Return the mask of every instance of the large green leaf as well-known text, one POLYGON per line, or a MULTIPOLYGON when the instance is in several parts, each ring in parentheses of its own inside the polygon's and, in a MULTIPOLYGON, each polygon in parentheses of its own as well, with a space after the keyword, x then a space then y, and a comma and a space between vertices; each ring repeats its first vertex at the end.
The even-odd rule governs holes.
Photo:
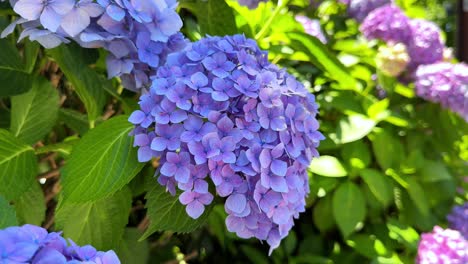
POLYGON ((100 250, 107 250, 117 248, 121 242, 124 231, 128 221, 128 216, 131 206, 131 193, 127 187, 121 191, 116 193, 112 196, 92 202, 80 203, 71 203, 61 200, 57 208, 55 217, 56 221, 56 228, 64 231, 64 237, 70 238, 79 245, 83 245, 90 244, 100 250))
POLYGON ((59 65, 61 69, 67 78, 72 84, 79 97, 83 102, 88 113, 88 119, 93 123, 100 115, 105 103, 105 93, 103 86, 102 79, 98 76, 96 72, 90 69, 81 55, 80 51, 81 47, 62 45, 58 47, 47 51, 59 65))
POLYGON ((205 34, 219 36, 232 35, 238 32, 237 30, 235 18, 231 8, 228 6, 224 0, 209 0, 205 1, 183 1, 180 3, 180 7, 189 9, 197 18, 202 34, 205 34))
POLYGON ((212 209, 212 205, 205 207, 205 212, 197 219, 193 219, 189 217, 185 210, 185 206, 181 204, 178 198, 178 195, 173 196, 163 187, 156 183, 155 183, 153 188, 147 193, 146 198, 147 202, 145 207, 149 210, 147 214, 150 220, 150 225, 140 240, 145 239, 155 232, 160 231, 170 231, 182 233, 190 232, 196 229, 205 223, 212 209))
POLYGON ((11 132, 18 138, 29 144, 32 144, 43 138, 46 134, 50 132, 56 121, 59 107, 59 96, 57 92, 46 79, 38 77, 34 81, 32 89, 28 92, 14 97, 12 99, 11 121, 10 128, 11 132))
POLYGON ((338 144, 342 144, 352 142, 361 139, 370 133, 375 126, 376 122, 363 115, 359 114, 352 114, 351 116, 345 117, 340 120, 335 133, 330 135, 330 137, 334 142, 338 144))
POLYGON ((451 180, 453 178, 452 177, 446 166, 441 162, 439 162, 427 160, 428 161, 425 161, 423 167, 422 165, 421 172, 422 180, 426 182, 434 182, 447 180, 451 180))
POLYGON ((18 226, 17 222, 15 210, 4 197, 0 196, 0 230, 10 226, 18 226))
POLYGON ((403 224, 394 219, 389 219, 386 224, 390 232, 389 231, 389 236, 393 239, 397 240, 402 243, 408 248, 413 251, 417 249, 419 238, 420 238, 418 233, 411 227, 403 224))
POLYGON ((37 170, 37 163, 33 148, 17 139, 9 132, 0 128, 0 195, 2 195, 9 200, 14 200, 20 196, 29 189, 34 182, 37 170))
POLYGON ((321 41, 314 37, 305 33, 299 32, 292 32, 287 35, 293 40, 292 46, 297 50, 304 52, 309 58, 312 63, 316 66, 329 74, 329 77, 339 82, 340 88, 345 89, 358 89, 358 82, 349 74, 349 70, 337 59, 335 55, 331 53, 328 49, 321 41))
POLYGON ((338 226, 344 237, 346 237, 353 233, 356 227, 359 223, 363 221, 366 215, 366 205, 364 196, 361 191, 357 185, 351 182, 345 182, 338 187, 333 196, 333 212, 334 218, 338 226))
POLYGON ((1 85, 0 92, 0 98, 3 97, 15 95, 23 93, 29 90, 32 86, 32 76, 28 73, 26 68, 18 52, 18 50, 9 40, 5 39, 0 39, 0 46, 2 49, 0 53, 0 81, 1 85))
POLYGON ((393 195, 391 185, 391 183, 387 177, 387 176, 374 169, 365 169, 360 172, 362 178, 367 185, 374 196, 385 206, 389 205, 393 200, 393 195))
POLYGON ((323 198, 319 200, 313 209, 313 219, 314 223, 321 232, 325 232, 329 230, 335 225, 335 221, 333 219, 333 211, 332 196, 328 195, 323 198))
POLYGON ((322 176, 333 177, 342 177, 347 176, 347 172, 343 165, 342 164, 338 159, 332 156, 328 156, 324 155, 313 159, 308 169, 312 172, 322 176))
POLYGON ((405 153, 404 148, 402 144, 399 139, 394 136, 390 131, 382 129, 376 129, 370 138, 372 142, 374 153, 378 163, 382 169, 387 170, 385 169, 393 168, 398 169, 402 163, 405 159, 405 153))
POLYGON ((40 226, 45 219, 46 207, 44 195, 42 190, 38 182, 35 182, 28 191, 21 195, 18 199, 14 201, 19 224, 31 224, 40 226))
POLYGON ((371 160, 371 154, 368 146, 365 142, 361 141, 356 141, 351 143, 343 145, 341 151, 343 159, 353 168, 361 169, 366 168, 370 164, 371 160))
POLYGON ((407 191, 411 200, 413 201, 416 207, 420 210, 421 214, 426 216, 428 215, 430 210, 429 206, 429 202, 427 198, 424 190, 420 184, 413 178, 408 178, 406 179, 408 184, 407 191))
POLYGON ((136 228, 126 228, 123 237, 117 250, 117 253, 122 263, 144 264, 148 264, 149 254, 149 245, 148 240, 138 241, 139 238, 143 233, 136 228))
POLYGON ((346 242, 349 246, 353 248, 359 253, 369 258, 373 258, 379 256, 390 256, 390 253, 385 246, 382 241, 375 237, 375 235, 365 234, 356 234, 349 237, 346 242))
POLYGON ((89 129, 89 124, 86 115, 74 110, 65 108, 60 108, 59 110, 59 114, 58 119, 62 122, 67 126, 76 132, 80 135, 84 135, 89 129))
POLYGON ((144 164, 137 161, 137 149, 132 146, 132 137, 128 136, 133 127, 127 120, 128 116, 120 116, 111 119, 105 122, 88 132, 74 147, 70 158, 62 170, 62 180, 64 201, 73 202, 78 202, 93 201, 110 195, 119 190, 132 180, 135 175, 141 170, 144 164))

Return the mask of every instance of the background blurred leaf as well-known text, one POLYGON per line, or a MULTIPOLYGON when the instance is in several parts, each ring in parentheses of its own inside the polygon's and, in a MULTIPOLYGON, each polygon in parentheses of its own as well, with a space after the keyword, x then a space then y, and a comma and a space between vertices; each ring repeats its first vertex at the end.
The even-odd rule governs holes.
POLYGON ((343 144, 355 141, 361 139, 370 133, 376 124, 376 122, 370 119, 363 115, 358 114, 354 114, 347 117, 341 118, 337 127, 335 134, 331 134, 330 137, 335 143, 339 144, 343 144))
POLYGON ((358 223, 363 221, 366 215, 366 208, 365 199, 360 189, 354 183, 350 182, 343 182, 338 188, 335 192, 333 196, 333 212, 334 218, 338 226, 344 237, 346 237, 353 233, 358 223))
POLYGON ((118 116, 105 122, 88 132, 75 146, 69 160, 63 168, 62 173, 63 197, 65 201, 74 202, 94 201, 112 194, 119 190, 132 180, 135 175, 143 168, 144 164, 137 161, 137 149, 132 146, 133 138, 128 136, 129 132, 133 129, 133 125, 127 121, 128 116, 118 116))
POLYGON ((333 219, 333 210, 332 195, 326 195, 326 196, 319 200, 313 209, 313 219, 314 223, 321 232, 325 232, 330 230, 330 229, 334 227, 335 223, 333 219))
POLYGON ((17 95, 25 92, 31 89, 33 83, 32 76, 26 71, 28 70, 22 61, 17 48, 7 39, 0 39, 0 47, 3 49, 0 53, 0 83, 2 84, 2 88, 0 90, 0 98, 13 95, 17 95))
POLYGON ((121 262, 123 263, 142 264, 147 264, 149 259, 149 244, 147 240, 139 242, 138 240, 142 233, 136 228, 126 228, 117 250, 117 253, 121 262))
POLYGON ((374 152, 374 154, 380 167, 384 170, 391 168, 399 168, 401 163, 405 160, 405 156, 404 148, 402 144, 394 134, 387 130, 381 129, 376 129, 370 138, 371 139, 374 152))
POLYGON ((324 155, 313 159, 309 167, 310 171, 319 175, 330 177, 342 177, 347 176, 347 172, 346 170, 338 159, 332 156, 328 156, 324 155))
POLYGON ((40 226, 45 218, 46 208, 46 204, 43 192, 41 187, 38 182, 35 182, 28 191, 22 194, 19 198, 14 201, 18 221, 20 225, 27 224, 31 224, 40 226))
POLYGON ((9 200, 13 200, 19 197, 30 188, 34 182, 37 170, 37 163, 33 148, 17 139, 9 132, 0 128, 0 195, 2 195, 9 200))
POLYGON ((28 144, 34 144, 50 132, 55 124, 57 118, 59 106, 59 96, 57 92, 46 79, 38 77, 34 79, 34 80, 32 89, 26 93, 12 97, 11 120, 11 126, 10 131, 19 139, 28 144))
POLYGON ((7 227, 13 226, 17 226, 18 224, 17 222, 15 210, 4 197, 0 195, 0 229, 3 229, 7 227))
POLYGON ((189 9, 197 18, 202 34, 205 35, 219 36, 232 35, 238 32, 237 31, 236 22, 232 10, 226 3, 224 0, 217 0, 195 1, 186 0, 180 2, 180 7, 189 9))
POLYGON ((131 206, 131 194, 128 188, 125 188, 109 197, 92 202, 80 203, 72 203, 60 201, 57 207, 55 216, 56 228, 64 231, 64 237, 68 237, 78 244, 81 245, 91 244, 99 250, 108 250, 117 248, 121 242, 125 227, 128 221, 128 216, 131 206))
POLYGON ((450 173, 442 162, 439 162, 427 160, 421 168, 421 171, 422 181, 429 182, 434 182, 447 180, 451 180, 453 178, 452 177, 450 173))
POLYGON ((367 185, 371 191, 384 206, 388 206, 393 200, 392 185, 391 181, 389 180, 387 176, 374 169, 365 169, 360 172, 361 177, 367 185))

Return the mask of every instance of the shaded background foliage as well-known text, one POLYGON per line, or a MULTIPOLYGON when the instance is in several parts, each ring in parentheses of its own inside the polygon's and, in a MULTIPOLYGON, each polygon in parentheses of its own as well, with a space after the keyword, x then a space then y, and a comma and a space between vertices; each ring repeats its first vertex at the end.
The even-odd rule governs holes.
MULTIPOLYGON (((412 84, 406 85, 380 73, 375 64, 378 42, 368 42, 360 35, 357 22, 346 17, 345 6, 333 1, 322 1, 317 7, 304 0, 261 3, 255 11, 239 6, 236 1, 212 0, 205 1, 185 0, 180 2, 179 11, 184 21, 183 33, 193 41, 207 35, 222 35, 240 33, 257 40, 261 48, 268 50, 270 60, 286 68, 314 93, 320 106, 321 131, 327 138, 320 146, 321 157, 312 161, 309 174, 311 193, 308 198, 308 210, 297 220, 294 228, 270 258, 266 255, 268 248, 255 240, 242 240, 227 231, 224 224, 225 214, 222 204, 210 206, 205 214, 196 221, 188 218, 182 205, 157 184, 153 176, 157 161, 144 166, 136 161, 136 151, 128 134, 133 126, 126 121, 127 115, 137 108, 138 95, 123 89, 119 80, 106 80, 105 51, 83 49, 75 45, 62 46, 47 51, 28 41, 15 44, 16 34, 0 41, 0 182, 0 229, 9 225, 29 223, 64 231, 64 235, 80 244, 92 244, 100 250, 115 249, 125 263, 231 262, 236 263, 412 263, 415 257, 420 233, 430 231, 434 225, 446 226, 445 217, 454 204, 466 201, 464 176, 468 175, 468 125, 457 115, 416 97, 412 84), (328 41, 326 45, 304 33, 302 27, 294 18, 295 13, 319 19, 328 41)), ((415 0, 398 0, 399 4, 410 17, 434 20, 444 30, 447 46, 453 46, 455 39, 455 1, 415 0)), ((11 21, 12 11, 6 3, 0 3, 0 30, 11 21)))

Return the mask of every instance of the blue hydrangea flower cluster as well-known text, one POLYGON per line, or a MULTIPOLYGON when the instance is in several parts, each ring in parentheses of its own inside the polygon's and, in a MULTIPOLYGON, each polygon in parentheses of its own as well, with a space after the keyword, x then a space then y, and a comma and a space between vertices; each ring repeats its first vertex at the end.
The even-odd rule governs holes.
POLYGON ((266 2, 269 0, 238 0, 238 1, 240 5, 248 7, 250 9, 256 9, 258 6, 260 2, 266 2))
POLYGON ((415 74, 415 81, 416 93, 421 97, 432 102, 439 103, 444 107, 448 108, 457 113, 468 122, 468 65, 463 63, 455 64, 442 62, 440 63, 419 66, 415 74))
POLYGON ((322 30, 320 23, 320 21, 316 19, 311 19, 305 16, 301 15, 296 15, 295 17, 296 21, 300 23, 303 27, 305 32, 306 33, 317 38, 323 43, 327 43, 327 40, 322 30))
POLYGON ((115 252, 111 250, 106 252, 97 251, 95 248, 89 245, 81 247, 75 244, 73 241, 69 240, 70 245, 67 244, 66 240, 62 237, 60 233, 48 233, 46 229, 32 225, 26 225, 19 227, 10 227, 0 231, 0 263, 21 263, 44 264, 50 263, 59 264, 76 264, 80 263, 97 264, 121 264, 115 252))
POLYGON ((426 233, 421 235, 421 239, 418 246, 418 253, 416 261, 417 264, 432 264, 436 263, 453 264, 461 264, 468 263, 468 243, 458 231, 449 229, 444 229, 438 226, 435 226, 432 233, 426 233))
POLYGON ((179 32, 183 22, 175 10, 178 3, 174 0, 138 1, 124 0, 99 0, 95 2, 91 0, 20 0, 12 2, 14 11, 21 17, 4 30, 2 38, 12 32, 16 25, 20 24, 25 28, 20 36, 20 40, 28 36, 32 41, 37 41, 46 48, 53 48, 64 42, 68 43, 72 40, 87 48, 105 48, 110 53, 107 59, 107 66, 109 78, 120 76, 126 89, 137 90, 150 85, 149 76, 153 74, 156 67, 163 63, 168 53, 182 49, 186 42, 179 32))
POLYGON ((227 229, 243 238, 255 237, 268 242, 272 249, 276 248, 292 227, 294 219, 305 210, 305 197, 309 193, 307 169, 312 158, 318 156, 317 146, 324 137, 318 130, 319 124, 316 118, 317 108, 314 97, 291 75, 268 62, 266 52, 260 50, 254 40, 246 38, 242 35, 221 37, 207 37, 186 47, 183 51, 169 55, 166 64, 158 69, 149 92, 140 98, 140 110, 135 111, 128 120, 136 126, 131 134, 135 137, 134 145, 138 147, 138 161, 145 162, 155 157, 160 158, 159 182, 175 196, 177 188, 183 191, 178 200, 185 205, 189 216, 196 219, 203 213, 205 206, 212 202, 214 196, 210 193, 208 179, 212 182, 219 196, 226 197, 225 209, 228 214, 226 221, 227 229))
POLYGON ((450 228, 458 231, 462 234, 464 238, 468 240, 468 202, 465 202, 463 205, 455 206, 447 217, 448 223, 449 221, 449 226, 450 228))
POLYGON ((425 20, 418 19, 410 20, 410 28, 412 37, 409 43, 405 43, 407 46, 409 55, 411 59, 409 66, 409 68, 414 70, 420 65, 430 64, 442 61, 444 56, 444 44, 441 37, 441 32, 438 26, 432 22, 425 20))
POLYGON ((392 2, 391 0, 351 0, 347 3, 348 7, 347 11, 349 16, 359 22, 362 22, 370 12, 384 5, 388 4, 392 2))

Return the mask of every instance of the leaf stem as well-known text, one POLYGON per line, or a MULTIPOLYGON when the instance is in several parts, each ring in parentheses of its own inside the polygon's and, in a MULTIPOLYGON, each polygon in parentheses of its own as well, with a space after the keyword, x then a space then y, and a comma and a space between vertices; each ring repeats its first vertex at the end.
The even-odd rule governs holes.
POLYGON ((272 23, 280 12, 287 4, 289 0, 279 0, 278 3, 278 4, 274 11, 267 21, 261 29, 255 36, 255 40, 259 41, 259 40, 263 38, 270 28, 272 23))

